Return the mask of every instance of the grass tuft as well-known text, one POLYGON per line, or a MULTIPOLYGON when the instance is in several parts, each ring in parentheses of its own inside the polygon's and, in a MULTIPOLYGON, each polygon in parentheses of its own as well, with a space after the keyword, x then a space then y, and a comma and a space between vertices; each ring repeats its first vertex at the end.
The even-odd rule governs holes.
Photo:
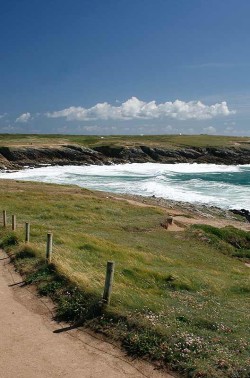
POLYGON ((19 240, 17 236, 14 232, 10 232, 12 233, 5 234, 0 240, 0 248, 7 248, 13 246, 15 246, 19 244, 19 240))

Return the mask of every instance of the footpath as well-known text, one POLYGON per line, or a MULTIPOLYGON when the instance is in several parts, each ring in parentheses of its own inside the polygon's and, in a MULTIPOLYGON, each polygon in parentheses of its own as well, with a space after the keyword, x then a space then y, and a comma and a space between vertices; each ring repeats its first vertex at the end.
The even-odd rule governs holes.
POLYGON ((15 272, 6 254, 0 250, 0 299, 1 303, 0 312, 0 378, 45 378, 49 377, 80 378, 167 378, 174 378, 168 374, 155 369, 152 365, 142 361, 130 359, 117 347, 84 330, 71 329, 65 324, 59 324, 53 320, 53 305, 49 299, 39 298, 31 287, 23 285, 21 276, 15 272))

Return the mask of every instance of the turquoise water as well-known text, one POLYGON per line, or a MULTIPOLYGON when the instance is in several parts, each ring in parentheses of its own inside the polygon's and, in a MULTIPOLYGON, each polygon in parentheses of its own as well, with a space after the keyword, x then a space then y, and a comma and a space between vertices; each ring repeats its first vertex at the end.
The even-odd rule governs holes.
POLYGON ((206 204, 226 208, 235 208, 239 209, 244 208, 250 210, 250 165, 231 166, 208 164, 168 164, 148 163, 136 164, 130 164, 106 166, 61 166, 34 168, 29 168, 16 172, 0 172, 0 178, 47 182, 63 184, 72 184, 91 189, 107 191, 118 193, 141 194, 139 195, 161 197, 172 200, 206 204))

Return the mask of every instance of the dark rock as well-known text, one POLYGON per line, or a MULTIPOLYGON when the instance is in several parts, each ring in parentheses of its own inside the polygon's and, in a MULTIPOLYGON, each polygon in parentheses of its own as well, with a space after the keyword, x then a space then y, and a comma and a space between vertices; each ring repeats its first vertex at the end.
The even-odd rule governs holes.
POLYGON ((231 209, 230 212, 232 212, 234 214, 239 215, 243 217, 249 222, 250 222, 250 211, 249 211, 245 209, 239 209, 241 210, 235 209, 231 209))
POLYGON ((104 146, 98 146, 100 147, 95 147, 94 146, 93 151, 98 152, 102 154, 107 157, 115 158, 119 158, 121 157, 123 152, 125 148, 124 147, 120 147, 104 146))
POLYGON ((180 155, 189 159, 196 159, 202 156, 202 153, 194 149, 184 149, 180 151, 180 155))
POLYGON ((202 148, 198 148, 194 147, 190 148, 168 149, 144 146, 133 147, 119 146, 100 146, 92 148, 84 147, 77 145, 64 145, 56 147, 15 147, 11 148, 7 147, 0 147, 0 169, 19 169, 25 166, 38 166, 42 164, 55 165, 88 165, 93 164, 100 165, 104 165, 127 163, 141 163, 148 162, 171 163, 184 163, 188 162, 224 164, 250 164, 250 150, 241 148, 216 148, 212 147, 202 148))

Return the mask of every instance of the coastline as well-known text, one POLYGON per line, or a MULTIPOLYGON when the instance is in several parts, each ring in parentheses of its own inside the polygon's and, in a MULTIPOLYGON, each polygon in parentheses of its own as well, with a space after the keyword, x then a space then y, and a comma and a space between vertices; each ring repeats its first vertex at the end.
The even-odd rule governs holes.
MULTIPOLYGON (((154 196, 147 197, 147 196, 127 194, 120 194, 108 192, 98 191, 103 197, 114 199, 120 201, 120 200, 127 201, 128 203, 140 206, 150 206, 163 208, 166 212, 167 215, 173 217, 174 223, 178 225, 178 228, 169 227, 169 231, 179 231, 191 225, 200 223, 213 225, 216 227, 224 227, 228 225, 232 225, 237 228, 237 227, 250 232, 250 223, 246 216, 242 214, 236 214, 234 209, 227 210, 215 206, 211 206, 204 204, 192 203, 181 201, 176 201, 154 196)), ((248 217, 249 215, 249 211, 247 211, 248 217)))
POLYGON ((201 163, 212 164, 239 165, 250 164, 250 149, 242 146, 216 147, 196 147, 191 146, 174 148, 152 147, 144 145, 136 146, 132 147, 128 146, 113 146, 105 145, 94 147, 85 147, 78 145, 69 145, 46 146, 38 146, 34 145, 26 146, 4 146, 0 147, 0 169, 21 169, 26 166, 29 167, 38 167, 44 165, 106 165, 132 163, 143 163, 147 162, 167 164, 186 163, 201 163))
MULTIPOLYGON (((206 204, 206 203, 190 201, 170 199, 155 195, 145 195, 126 193, 120 193, 103 189, 93 188, 89 187, 88 189, 101 193, 103 192, 105 196, 118 199, 118 198, 146 205, 155 206, 167 209, 171 212, 175 209, 175 213, 179 211, 192 214, 192 216, 200 217, 205 219, 220 218, 235 220, 239 219, 244 220, 248 223, 250 222, 250 213, 249 209, 244 209, 243 207, 227 208, 218 206, 216 203, 206 204)), ((56 166, 42 163, 35 166, 24 166, 19 169, 1 170, 8 174, 12 172, 18 172, 16 177, 10 178, 0 178, 0 180, 12 180, 27 181, 40 182, 34 178, 27 176, 24 180, 20 172, 26 168, 31 169, 31 173, 33 168, 37 168, 56 167, 56 166)), ((76 185, 68 183, 58 182, 59 185, 76 185)), ((64 164, 60 165, 57 165, 58 168, 64 166, 64 164)), ((84 166, 83 164, 78 164, 79 167, 84 166)), ((86 187, 79 185, 80 189, 86 187)), ((123 164, 115 164, 119 166, 123 164)), ((96 163, 91 166, 97 165, 96 163)), ((54 183, 57 184, 56 180, 54 183)))

